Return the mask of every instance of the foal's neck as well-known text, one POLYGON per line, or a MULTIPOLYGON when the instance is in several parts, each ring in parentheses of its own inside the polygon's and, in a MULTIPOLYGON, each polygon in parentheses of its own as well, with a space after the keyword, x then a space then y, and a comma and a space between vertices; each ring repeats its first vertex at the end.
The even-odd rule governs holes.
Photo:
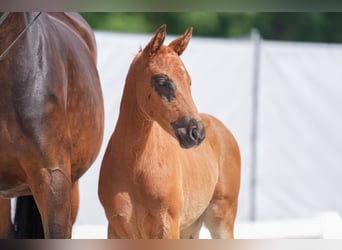
POLYGON ((136 99, 135 79, 128 76, 126 82, 120 106, 120 111, 116 128, 116 134, 123 137, 125 141, 131 144, 137 143, 141 143, 148 140, 149 135, 152 131, 154 121, 150 120, 143 112, 139 106, 136 99))

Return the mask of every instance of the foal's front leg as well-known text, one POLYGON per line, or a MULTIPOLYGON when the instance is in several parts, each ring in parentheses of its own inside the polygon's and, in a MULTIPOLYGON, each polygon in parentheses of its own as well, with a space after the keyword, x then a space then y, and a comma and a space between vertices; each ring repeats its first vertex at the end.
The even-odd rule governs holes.
POLYGON ((153 214, 149 213, 145 215, 144 225, 144 229, 145 237, 143 238, 154 239, 179 239, 180 237, 180 229, 179 216, 174 213, 171 213, 169 209, 166 211, 160 211, 159 213, 153 214))
POLYGON ((108 225, 108 238, 111 239, 179 239, 180 235, 179 216, 178 210, 170 209, 171 208, 158 209, 150 207, 151 203, 155 203, 147 199, 144 202, 144 206, 140 203, 135 203, 127 192, 117 193, 113 199, 105 199, 102 195, 102 200, 106 213, 109 224, 108 225))
POLYGON ((229 198, 224 198, 224 199, 212 201, 206 210, 205 215, 205 224, 209 230, 213 239, 234 239, 234 224, 237 211, 237 201, 233 199, 233 200, 227 199, 229 198))

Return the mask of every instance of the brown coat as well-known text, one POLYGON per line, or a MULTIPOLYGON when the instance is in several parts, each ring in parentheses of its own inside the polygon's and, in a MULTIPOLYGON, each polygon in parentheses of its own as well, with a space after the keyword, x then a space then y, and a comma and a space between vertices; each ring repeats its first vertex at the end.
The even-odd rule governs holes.
POLYGON ((127 76, 118 119, 115 130, 108 144, 101 168, 99 183, 99 196, 109 223, 108 238, 198 238, 199 230, 204 221, 214 238, 232 238, 234 222, 236 214, 240 181, 240 154, 238 146, 233 136, 223 124, 212 116, 198 113, 190 92, 191 79, 179 57, 185 49, 191 37, 192 29, 187 30, 185 34, 172 42, 167 46, 162 45, 165 37, 165 26, 161 26, 144 50, 139 52, 132 63, 127 76))

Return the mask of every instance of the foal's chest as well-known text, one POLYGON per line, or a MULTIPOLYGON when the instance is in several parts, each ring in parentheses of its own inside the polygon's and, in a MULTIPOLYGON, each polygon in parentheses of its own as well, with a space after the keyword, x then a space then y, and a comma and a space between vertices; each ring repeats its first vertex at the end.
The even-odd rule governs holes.
POLYGON ((183 205, 183 209, 181 219, 181 225, 188 226, 186 225, 190 224, 200 216, 205 210, 209 204, 212 198, 218 178, 218 165, 215 161, 211 160, 214 157, 209 157, 210 152, 201 150, 197 151, 194 149, 195 151, 193 156, 188 160, 187 164, 182 166, 182 173, 183 175, 182 188, 184 200, 183 205))

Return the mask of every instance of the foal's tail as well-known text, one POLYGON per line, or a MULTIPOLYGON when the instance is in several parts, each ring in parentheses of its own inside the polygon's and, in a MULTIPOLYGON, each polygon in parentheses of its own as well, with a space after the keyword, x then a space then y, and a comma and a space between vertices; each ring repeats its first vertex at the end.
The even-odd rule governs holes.
POLYGON ((41 217, 34 199, 33 196, 21 196, 16 199, 16 206, 14 220, 14 237, 20 239, 28 239, 32 238, 35 239, 39 239, 44 238, 44 234, 41 217))

